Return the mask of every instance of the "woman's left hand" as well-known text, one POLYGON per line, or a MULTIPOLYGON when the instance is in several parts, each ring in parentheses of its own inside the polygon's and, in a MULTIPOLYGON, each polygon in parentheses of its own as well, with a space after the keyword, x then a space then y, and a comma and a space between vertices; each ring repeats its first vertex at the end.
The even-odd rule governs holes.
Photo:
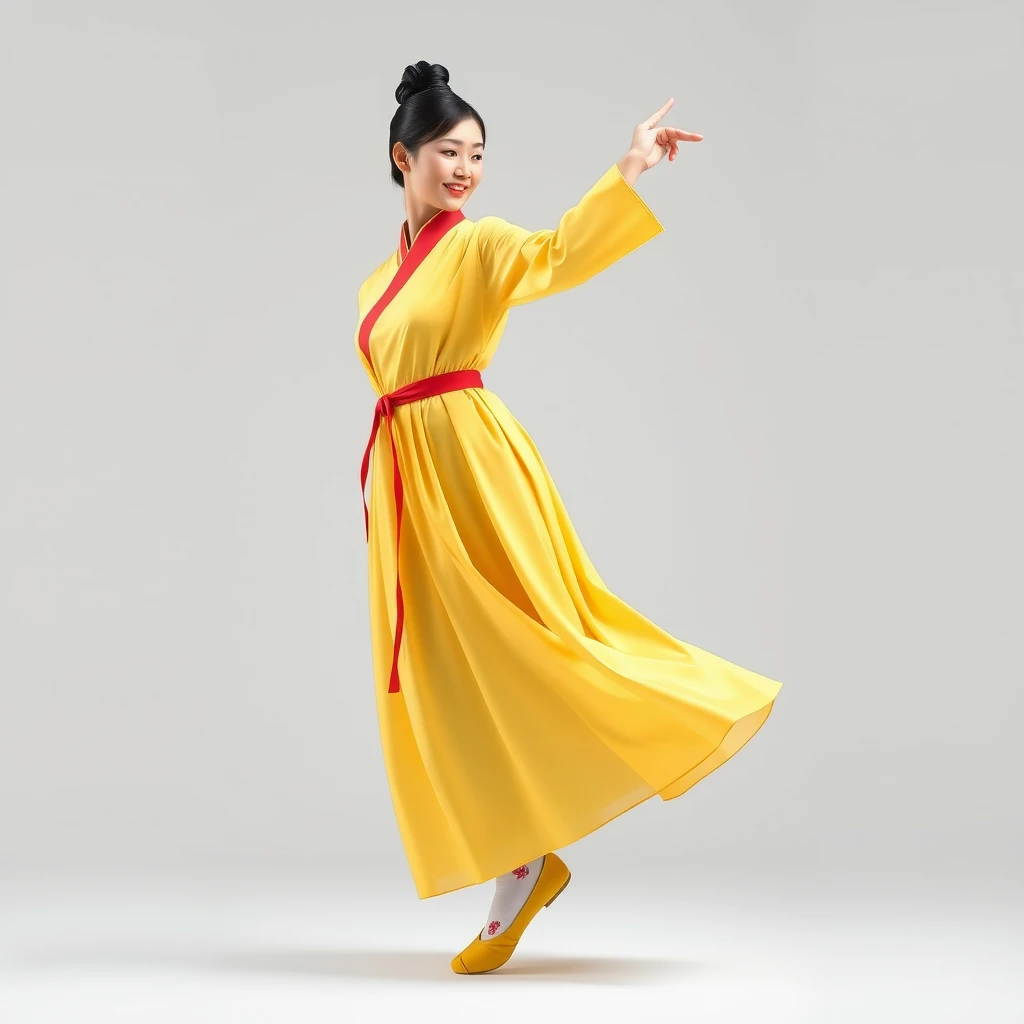
POLYGON ((630 150, 643 160, 643 167, 645 171, 656 165, 667 153, 671 161, 677 156, 679 142, 700 142, 704 136, 672 127, 658 127, 659 122, 675 102, 672 97, 651 117, 635 128, 630 150))

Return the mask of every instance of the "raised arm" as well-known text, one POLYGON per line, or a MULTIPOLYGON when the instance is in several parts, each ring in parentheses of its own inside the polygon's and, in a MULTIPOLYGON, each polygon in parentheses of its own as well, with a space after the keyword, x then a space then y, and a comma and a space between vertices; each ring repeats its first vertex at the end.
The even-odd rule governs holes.
POLYGON ((475 225, 477 251, 487 291, 501 308, 518 305, 574 287, 592 277, 665 229, 617 165, 612 165, 577 204, 563 214, 555 228, 530 231, 498 217, 483 217, 475 225))
POLYGON ((699 142, 704 136, 658 124, 675 101, 671 97, 658 111, 635 127, 628 154, 610 168, 573 208, 564 213, 556 228, 531 232, 498 217, 484 217, 475 224, 478 257, 487 290, 502 308, 514 306, 574 287, 593 276, 664 230, 634 187, 638 175, 656 165, 666 155, 674 161, 680 141, 699 142))

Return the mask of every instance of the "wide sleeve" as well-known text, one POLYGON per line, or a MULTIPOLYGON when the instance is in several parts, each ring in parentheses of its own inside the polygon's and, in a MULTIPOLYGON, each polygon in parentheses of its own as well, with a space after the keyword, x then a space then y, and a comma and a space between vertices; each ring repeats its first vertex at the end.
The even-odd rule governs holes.
POLYGON ((487 216, 475 222, 475 234, 484 288, 502 308, 518 305, 577 286, 662 232, 664 228, 636 190, 625 180, 616 164, 609 168, 576 205, 563 214, 556 228, 530 232, 499 217, 487 216))

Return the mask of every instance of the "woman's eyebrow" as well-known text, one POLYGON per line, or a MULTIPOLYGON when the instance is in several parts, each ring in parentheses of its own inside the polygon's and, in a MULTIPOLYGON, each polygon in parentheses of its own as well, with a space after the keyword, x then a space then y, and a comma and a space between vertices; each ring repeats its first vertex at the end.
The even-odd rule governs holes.
MULTIPOLYGON (((461 145, 463 144, 463 140, 448 137, 438 141, 448 142, 452 142, 461 145)), ((474 148, 478 147, 482 148, 484 144, 482 142, 478 142, 473 144, 474 148)))

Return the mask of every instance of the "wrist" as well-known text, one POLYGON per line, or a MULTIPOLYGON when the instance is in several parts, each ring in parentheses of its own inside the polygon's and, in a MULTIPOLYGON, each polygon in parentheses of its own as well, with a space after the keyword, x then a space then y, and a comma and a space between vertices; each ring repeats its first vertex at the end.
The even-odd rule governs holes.
POLYGON ((646 158, 641 154, 634 150, 630 150, 617 164, 621 174, 628 184, 633 185, 642 172, 646 169, 646 158))

